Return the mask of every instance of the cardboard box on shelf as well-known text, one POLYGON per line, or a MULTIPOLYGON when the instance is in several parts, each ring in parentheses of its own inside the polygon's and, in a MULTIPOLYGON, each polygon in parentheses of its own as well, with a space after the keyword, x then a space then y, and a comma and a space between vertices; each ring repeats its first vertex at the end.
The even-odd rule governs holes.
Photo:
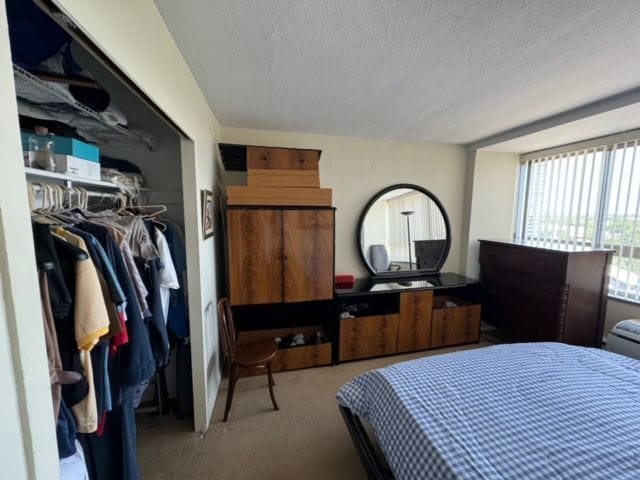
POLYGON ((55 157, 55 171, 61 173, 77 177, 94 180, 101 180, 100 167, 100 163, 87 160, 73 156, 56 154, 55 157))

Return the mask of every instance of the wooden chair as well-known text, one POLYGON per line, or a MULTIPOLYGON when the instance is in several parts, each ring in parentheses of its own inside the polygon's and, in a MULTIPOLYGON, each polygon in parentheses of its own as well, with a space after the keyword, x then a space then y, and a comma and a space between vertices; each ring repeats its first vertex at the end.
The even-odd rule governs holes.
POLYGON ((230 304, 228 298, 221 298, 218 303, 219 322, 222 335, 223 353, 228 364, 229 384, 223 422, 227 421, 231 406, 236 383, 239 378, 250 369, 263 368, 267 370, 269 389, 270 396, 275 410, 279 410, 273 391, 275 384, 272 377, 271 362, 278 352, 278 346, 271 338, 265 338, 243 343, 236 334, 236 330, 232 315, 230 304))

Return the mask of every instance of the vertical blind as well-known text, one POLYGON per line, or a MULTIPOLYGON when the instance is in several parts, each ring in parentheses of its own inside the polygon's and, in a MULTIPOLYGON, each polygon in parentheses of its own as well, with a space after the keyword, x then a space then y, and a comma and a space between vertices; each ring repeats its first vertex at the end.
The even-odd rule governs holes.
POLYGON ((387 230, 388 234, 387 244, 389 248, 389 257, 391 261, 409 262, 407 222, 406 217, 400 213, 403 211, 414 211, 416 214, 409 216, 412 243, 411 248, 411 261, 415 262, 414 240, 433 240, 446 238, 446 227, 441 213, 437 205, 431 199, 421 192, 412 192, 386 200, 388 211, 389 225, 387 230))
POLYGON ((519 212, 516 238, 543 243, 572 245, 578 247, 599 247, 610 248, 616 250, 610 273, 609 294, 635 301, 640 300, 638 285, 640 266, 640 156, 637 140, 625 142, 528 160, 522 163, 518 207, 519 212))

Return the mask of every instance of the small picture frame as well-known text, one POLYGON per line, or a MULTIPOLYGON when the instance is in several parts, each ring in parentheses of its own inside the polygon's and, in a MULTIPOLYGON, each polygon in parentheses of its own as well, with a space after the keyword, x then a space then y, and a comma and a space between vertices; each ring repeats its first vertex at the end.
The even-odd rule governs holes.
POLYGON ((206 239, 214 235, 214 200, 212 191, 208 190, 201 190, 202 223, 203 235, 203 239, 206 239))

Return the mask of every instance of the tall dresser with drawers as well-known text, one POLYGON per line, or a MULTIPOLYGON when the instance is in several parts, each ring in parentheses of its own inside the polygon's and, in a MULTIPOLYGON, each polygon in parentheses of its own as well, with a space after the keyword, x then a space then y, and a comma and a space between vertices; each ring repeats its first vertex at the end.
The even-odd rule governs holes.
POLYGON ((555 341, 584 346, 601 346, 607 295, 608 269, 614 251, 557 244, 509 241, 480 240, 480 279, 482 287, 483 321, 500 328, 514 341, 555 341))

